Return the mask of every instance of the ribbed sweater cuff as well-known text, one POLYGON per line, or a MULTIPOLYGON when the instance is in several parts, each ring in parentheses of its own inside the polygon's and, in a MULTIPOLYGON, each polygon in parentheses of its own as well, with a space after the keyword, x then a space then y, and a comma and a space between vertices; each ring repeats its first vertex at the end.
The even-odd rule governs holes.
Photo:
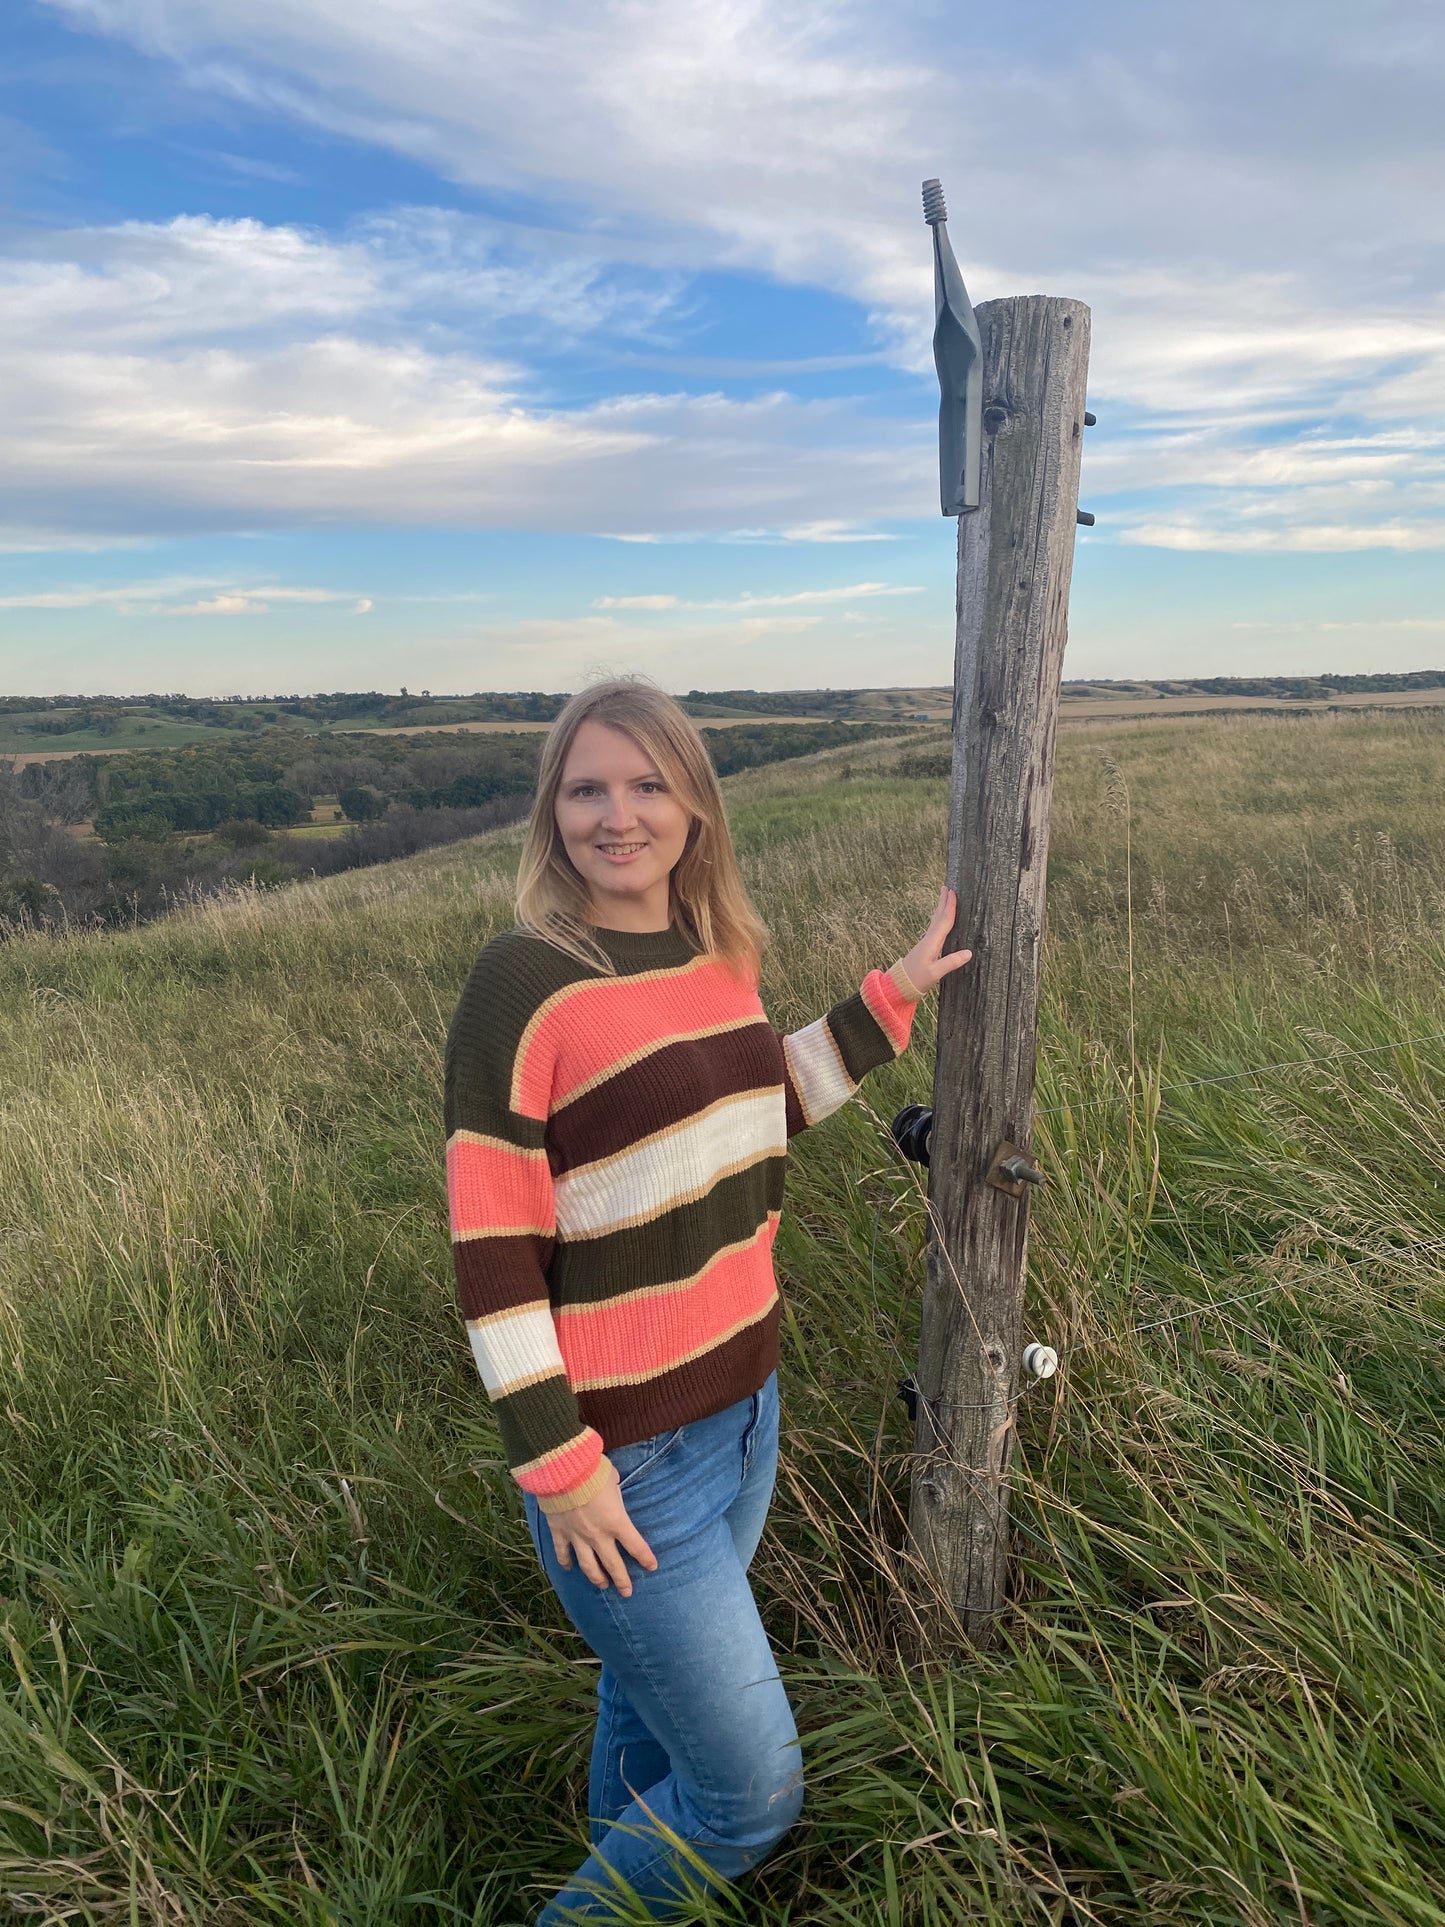
POLYGON ((611 1461, 603 1454, 594 1470, 581 1484, 567 1491, 548 1495, 536 1495, 539 1508, 551 1517, 576 1509, 604 1490, 609 1482, 612 1472, 611 1461))
POLYGON ((910 1004, 917 1004, 926 993, 914 984, 905 969, 903 963, 899 960, 885 974, 904 1001, 910 1004))

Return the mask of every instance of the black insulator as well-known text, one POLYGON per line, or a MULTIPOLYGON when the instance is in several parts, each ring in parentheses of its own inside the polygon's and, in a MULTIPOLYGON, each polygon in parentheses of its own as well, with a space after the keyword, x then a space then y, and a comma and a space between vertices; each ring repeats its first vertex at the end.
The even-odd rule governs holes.
POLYGON ((1096 415, 1089 411, 1085 411, 1083 418, 1084 426, 1089 427, 1096 425, 1097 419, 1096 415))
POLYGON ((1083 526, 1094 527, 1096 519, 1094 513, 1086 511, 1080 509, 1076 511, 1076 523, 1083 526))
POLYGON ((903 1400, 910 1421, 916 1423, 917 1417, 918 1391, 915 1380, 911 1376, 898 1380, 897 1395, 903 1400))
POLYGON ((906 1158, 927 1168, 930 1160, 930 1142, 933 1113, 931 1107, 920 1103, 906 1105, 895 1117, 891 1126, 891 1133, 899 1150, 906 1158))

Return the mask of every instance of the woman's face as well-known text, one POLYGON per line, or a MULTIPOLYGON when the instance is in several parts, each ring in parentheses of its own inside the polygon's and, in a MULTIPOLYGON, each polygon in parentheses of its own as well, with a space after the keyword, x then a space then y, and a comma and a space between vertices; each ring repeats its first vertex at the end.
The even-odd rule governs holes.
POLYGON ((585 881, 601 923, 626 928, 665 928, 669 919, 669 876, 684 850, 692 819, 689 810, 671 791, 645 751, 626 732, 595 720, 579 727, 566 758, 554 805, 556 823, 569 859, 585 881))

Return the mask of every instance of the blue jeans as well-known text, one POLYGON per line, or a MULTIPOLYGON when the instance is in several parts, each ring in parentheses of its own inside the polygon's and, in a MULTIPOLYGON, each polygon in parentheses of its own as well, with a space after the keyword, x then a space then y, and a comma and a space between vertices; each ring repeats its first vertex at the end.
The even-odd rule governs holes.
POLYGON ((618 1918, 607 1896, 634 1892, 654 1919, 668 1920, 686 1892, 729 1882, 762 1861, 797 1819, 803 1801, 797 1729, 745 1574, 763 1528, 775 1478, 778 1443, 778 1393, 775 1373, 759 1392, 706 1419, 610 1451, 629 1515, 658 1558, 652 1574, 628 1557, 633 1596, 596 1588, 576 1569, 560 1569, 545 1516, 530 1495, 524 1495, 534 1546, 571 1622, 602 1661, 589 1791, 590 1856, 538 1916, 536 1927, 618 1918))

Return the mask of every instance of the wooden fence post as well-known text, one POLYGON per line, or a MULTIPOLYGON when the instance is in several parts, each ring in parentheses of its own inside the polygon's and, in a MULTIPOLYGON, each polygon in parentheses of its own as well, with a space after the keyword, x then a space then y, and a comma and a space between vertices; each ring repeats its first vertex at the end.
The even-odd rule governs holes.
POLYGON ((986 1642, 1003 1602, 1008 1548, 1008 1483, 1022 1342, 1029 1183, 1000 1188, 985 1180, 1003 1145, 1028 1150, 1032 1128, 1039 973, 1058 694, 1066 635, 1084 418, 1090 320, 1088 307, 1073 300, 1032 296, 987 302, 976 310, 983 346, 983 460, 979 509, 959 518, 959 561, 948 873, 959 901, 949 948, 972 947, 975 961, 941 986, 930 1156, 931 1232, 922 1322, 910 1528, 916 1549, 940 1580, 970 1638, 986 1642))

